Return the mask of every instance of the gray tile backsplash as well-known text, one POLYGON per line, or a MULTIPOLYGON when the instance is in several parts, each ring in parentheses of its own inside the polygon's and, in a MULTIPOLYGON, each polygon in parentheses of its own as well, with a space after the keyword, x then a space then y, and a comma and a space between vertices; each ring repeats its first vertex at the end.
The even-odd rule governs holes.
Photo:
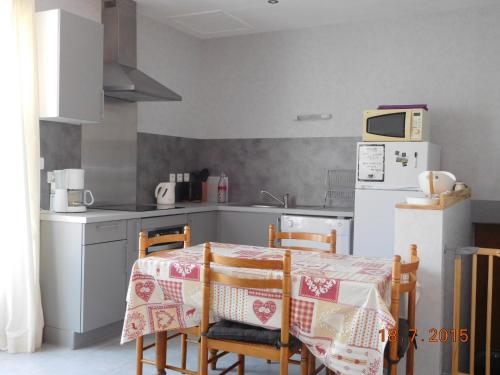
POLYGON ((40 199, 41 208, 45 209, 49 209, 49 194, 50 188, 47 183, 46 172, 56 169, 77 168, 81 168, 81 126, 44 121, 40 121, 40 147, 41 157, 43 157, 45 162, 44 170, 41 171, 40 192, 40 199))
POLYGON ((169 181, 169 172, 188 172, 196 169, 197 163, 197 151, 199 140, 193 139, 153 134, 138 132, 137 165, 137 202, 144 203, 155 203, 154 190, 158 182, 169 181))
MULTIPOLYGON (((344 169, 355 168, 355 144, 358 139, 354 137, 343 138, 335 137, 313 138, 249 139, 193 139, 145 133, 138 133, 137 188, 137 202, 146 203, 154 203, 154 189, 159 182, 168 181, 170 172, 198 171, 203 168, 208 168, 212 175, 218 175, 223 171, 229 176, 230 186, 230 200, 245 202, 261 201, 260 190, 265 189, 275 194, 290 193, 295 203, 305 205, 323 205, 327 169, 339 168, 344 169)), ((81 126, 46 122, 40 122, 41 154, 45 159, 45 170, 41 172, 41 208, 49 208, 49 187, 46 181, 46 172, 55 169, 81 167, 81 126)))
POLYGON ((288 192, 297 204, 308 205, 322 205, 324 200, 326 174, 328 169, 355 169, 355 144, 358 138, 340 138, 336 137, 322 138, 244 139, 193 139, 138 133, 138 175, 137 188, 138 202, 150 203, 154 202, 154 188, 159 181, 168 181, 170 172, 198 171, 207 167, 212 175, 219 175, 223 170, 230 178, 230 201, 252 202, 260 201, 260 190, 265 189, 277 194, 288 192))
POLYGON ((229 201, 255 202, 261 200, 260 193, 262 189, 268 190, 276 195, 288 192, 296 204, 307 205, 322 205, 324 199, 327 169, 355 169, 357 138, 323 137, 325 138, 290 138, 268 139, 234 139, 200 140, 197 152, 198 168, 208 167, 212 175, 218 175, 223 170, 229 177, 229 201))

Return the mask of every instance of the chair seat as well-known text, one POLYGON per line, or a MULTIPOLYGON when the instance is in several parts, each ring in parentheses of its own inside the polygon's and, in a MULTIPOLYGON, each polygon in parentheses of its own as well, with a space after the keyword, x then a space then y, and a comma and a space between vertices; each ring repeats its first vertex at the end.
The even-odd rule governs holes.
MULTIPOLYGON (((400 318, 398 328, 398 337, 397 354, 399 359, 403 358, 406 353, 408 349, 410 339, 409 324, 407 319, 400 318)), ((389 350, 389 344, 387 344, 385 348, 384 356, 388 361, 390 359, 389 350)))
MULTIPOLYGON (((207 337, 211 339, 228 340, 247 342, 272 346, 277 349, 281 348, 281 330, 272 330, 236 322, 225 320, 216 323, 210 327, 207 333, 207 337)), ((289 334, 289 343, 288 345, 291 351, 299 350, 300 346, 300 341, 293 336, 289 334)))

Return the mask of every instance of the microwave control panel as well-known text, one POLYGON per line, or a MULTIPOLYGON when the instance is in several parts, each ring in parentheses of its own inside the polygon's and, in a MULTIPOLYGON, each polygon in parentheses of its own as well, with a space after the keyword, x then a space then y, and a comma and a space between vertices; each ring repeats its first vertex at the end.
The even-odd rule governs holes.
POLYGON ((422 140, 422 127, 423 121, 422 117, 423 117, 422 111, 414 111, 412 112, 411 125, 411 132, 410 137, 412 141, 418 141, 422 140))

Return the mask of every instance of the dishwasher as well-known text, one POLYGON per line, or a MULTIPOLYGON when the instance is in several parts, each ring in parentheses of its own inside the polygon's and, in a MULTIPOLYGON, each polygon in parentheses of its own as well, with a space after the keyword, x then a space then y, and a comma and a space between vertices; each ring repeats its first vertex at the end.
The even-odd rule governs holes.
MULTIPOLYGON (((329 235, 334 228, 336 231, 336 253, 346 255, 352 254, 352 218, 321 217, 311 216, 281 215, 280 222, 280 230, 284 232, 304 232, 317 233, 329 235)), ((311 241, 299 240, 282 240, 281 245, 312 247, 311 241)), ((314 243, 314 248, 329 250, 329 245, 322 243, 314 243)))

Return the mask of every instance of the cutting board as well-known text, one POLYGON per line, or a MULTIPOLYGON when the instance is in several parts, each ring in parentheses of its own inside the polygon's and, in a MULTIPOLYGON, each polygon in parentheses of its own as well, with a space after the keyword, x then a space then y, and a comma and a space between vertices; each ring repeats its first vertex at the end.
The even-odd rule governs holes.
MULTIPOLYGON (((220 179, 220 176, 209 176, 207 180, 208 191, 207 198, 208 202, 217 202, 218 183, 220 179)), ((227 188, 227 195, 229 198, 229 183, 228 178, 226 175, 225 180, 227 188)))

